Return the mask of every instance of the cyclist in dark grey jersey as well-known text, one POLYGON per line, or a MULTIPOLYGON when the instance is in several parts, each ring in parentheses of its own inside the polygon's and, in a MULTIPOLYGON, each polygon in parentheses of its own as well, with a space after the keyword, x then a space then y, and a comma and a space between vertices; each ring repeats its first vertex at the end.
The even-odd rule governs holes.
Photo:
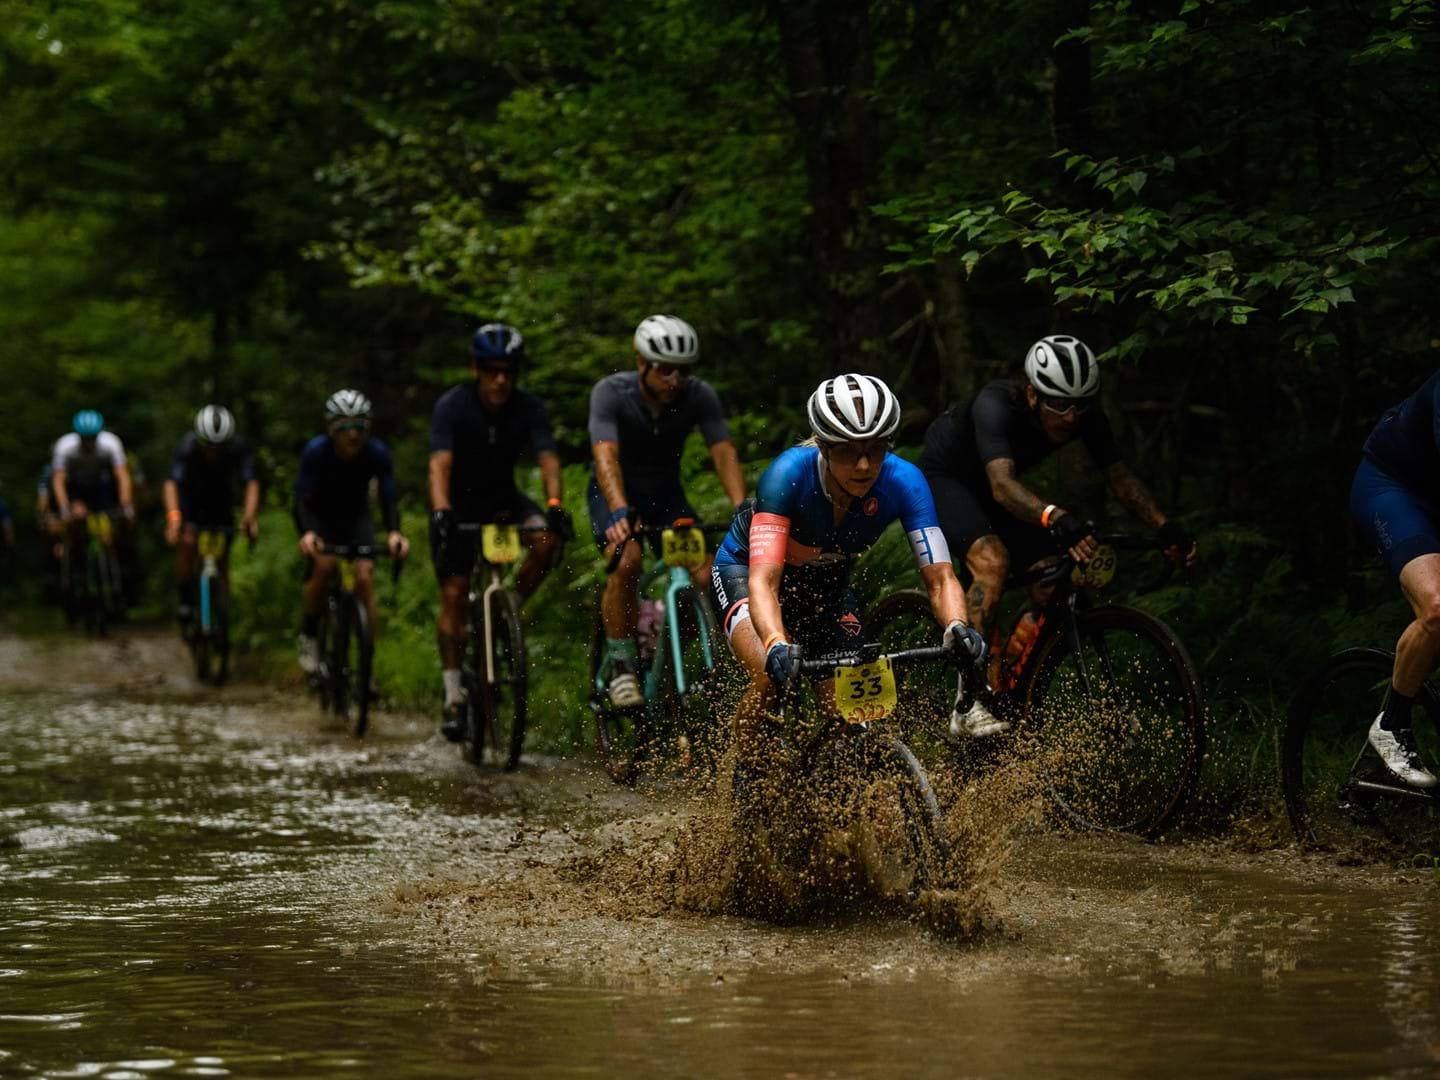
MULTIPOLYGON (((706 441, 720 479, 733 506, 744 499, 744 480, 717 394, 706 382, 690 377, 690 368, 699 360, 698 335, 688 323, 671 315, 654 315, 640 323, 633 340, 637 370, 603 378, 591 392, 589 428, 595 465, 587 495, 593 536, 610 553, 630 536, 634 523, 660 527, 694 514, 680 482, 680 463, 685 440, 697 427, 706 441)), ((608 689, 614 706, 629 709, 643 703, 643 694, 634 671, 638 615, 637 592, 643 557, 637 545, 627 545, 616 571, 608 580, 602 603, 602 618, 615 674, 608 689)), ((708 575, 708 560, 700 575, 708 575)))

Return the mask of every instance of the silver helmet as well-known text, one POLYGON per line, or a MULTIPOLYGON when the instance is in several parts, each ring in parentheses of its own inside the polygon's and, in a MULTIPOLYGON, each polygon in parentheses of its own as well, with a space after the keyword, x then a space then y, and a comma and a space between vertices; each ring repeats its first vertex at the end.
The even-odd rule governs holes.
POLYGON ((226 443, 234 436, 236 425, 233 415, 225 407, 211 404, 204 407, 195 415, 194 432, 200 441, 207 444, 217 445, 226 443))
POLYGON ((634 335, 634 346, 638 353, 651 363, 665 363, 679 365, 688 365, 697 362, 699 358, 698 334, 690 324, 677 317, 661 314, 646 317, 639 325, 634 335))
POLYGON ((830 443, 891 437, 898 427, 900 419, 900 405, 894 394, 883 381, 873 376, 851 373, 824 380, 809 398, 807 410, 812 430, 819 441, 830 443))
POLYGON ((1025 373, 1031 385, 1041 394, 1062 398, 1089 398, 1098 390, 1099 370, 1093 352, 1077 338, 1067 335, 1050 335, 1036 342, 1030 349, 1025 360, 1025 373))

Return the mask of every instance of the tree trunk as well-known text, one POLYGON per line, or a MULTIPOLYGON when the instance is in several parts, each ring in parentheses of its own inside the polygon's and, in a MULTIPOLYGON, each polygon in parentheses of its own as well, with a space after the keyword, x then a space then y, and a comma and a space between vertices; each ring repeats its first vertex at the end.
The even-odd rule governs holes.
POLYGON ((824 370, 828 373, 852 370, 884 371, 883 338, 878 289, 880 254, 868 203, 876 156, 868 101, 874 80, 869 5, 865 0, 798 0, 771 5, 780 30, 780 49, 789 91, 789 106, 796 120, 805 162, 815 260, 823 294, 821 338, 824 370))
POLYGON ((952 256, 939 256, 935 264, 936 284, 935 323, 939 348, 944 400, 948 403, 968 400, 975 392, 978 381, 977 358, 975 354, 970 303, 963 266, 952 256))

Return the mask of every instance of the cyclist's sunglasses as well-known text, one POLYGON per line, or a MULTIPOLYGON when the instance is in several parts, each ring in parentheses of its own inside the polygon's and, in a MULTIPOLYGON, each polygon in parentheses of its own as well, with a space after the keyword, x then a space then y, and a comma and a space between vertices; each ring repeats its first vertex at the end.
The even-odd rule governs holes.
POLYGON ((1079 400, 1071 398, 1063 398, 1041 395, 1040 400, 1043 408, 1052 413, 1063 418, 1073 415, 1077 417, 1083 416, 1093 406, 1094 402, 1090 400, 1079 400))
POLYGON ((688 367, 669 363, 656 363, 651 366, 662 379, 676 379, 683 381, 689 377, 690 373, 688 367))
POLYGON ((844 466, 852 466, 858 463, 862 458, 866 458, 873 463, 882 460, 891 448, 891 441, 887 439, 874 439, 862 442, 845 442, 829 444, 828 453, 832 460, 844 466))
POLYGON ((512 364, 483 364, 478 367, 479 372, 483 375, 492 378, 497 378, 503 375, 507 376, 513 379, 517 368, 512 364))
POLYGON ((336 422, 333 426, 334 430, 341 433, 363 431, 367 430, 369 426, 369 420, 349 420, 336 422))

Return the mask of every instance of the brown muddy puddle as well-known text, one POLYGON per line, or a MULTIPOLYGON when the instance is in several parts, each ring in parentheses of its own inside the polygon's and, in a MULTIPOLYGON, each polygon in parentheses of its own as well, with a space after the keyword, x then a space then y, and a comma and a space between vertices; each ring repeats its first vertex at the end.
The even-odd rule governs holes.
MULTIPOLYGON (((165 667, 182 663, 169 645, 140 641, 121 659, 91 658, 103 691, 12 690, 0 697, 0 1076, 144 1076, 799 1075, 1298 1075, 1431 1075, 1440 1070, 1437 883, 1426 872, 1332 866, 1286 849, 1246 855, 1219 843, 1144 844, 1123 839, 1058 835, 1027 827, 983 896, 991 929, 970 940, 948 939, 895 911, 835 910, 794 926, 699 912, 674 902, 673 867, 695 826, 683 799, 616 791, 584 763, 543 762, 514 776, 472 770, 418 718, 381 717, 376 738, 358 746, 294 696, 194 696, 165 667)), ((14 641, 0 647, 17 684, 36 685, 50 661, 14 641)))

